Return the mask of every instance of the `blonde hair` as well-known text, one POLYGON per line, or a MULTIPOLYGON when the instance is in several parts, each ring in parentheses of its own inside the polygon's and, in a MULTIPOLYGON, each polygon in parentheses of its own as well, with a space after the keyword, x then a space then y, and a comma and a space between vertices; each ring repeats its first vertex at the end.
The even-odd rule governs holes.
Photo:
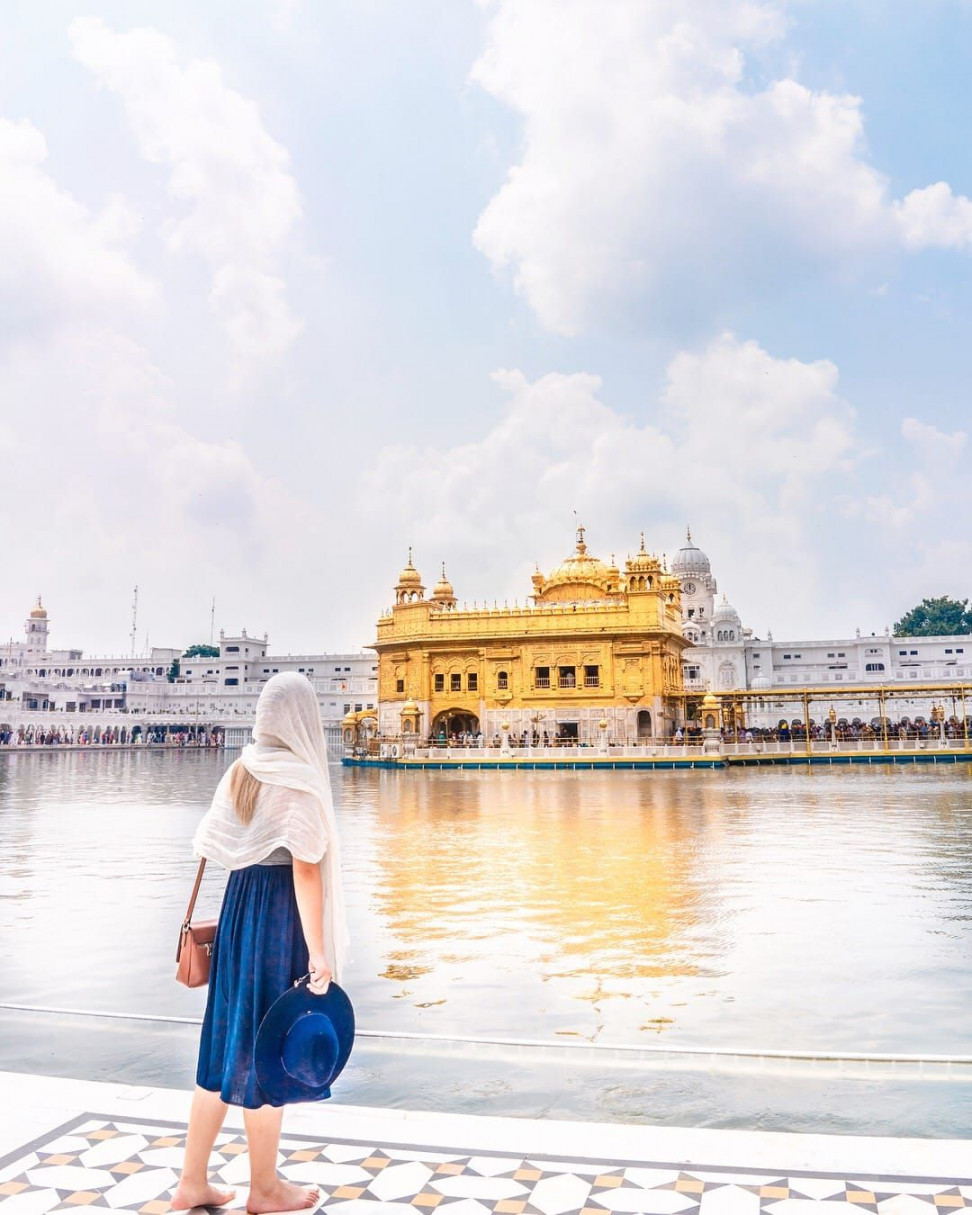
POLYGON ((231 769, 229 790, 237 815, 243 825, 248 825, 252 819, 255 811, 257 797, 262 786, 262 782, 252 775, 238 759, 231 769))

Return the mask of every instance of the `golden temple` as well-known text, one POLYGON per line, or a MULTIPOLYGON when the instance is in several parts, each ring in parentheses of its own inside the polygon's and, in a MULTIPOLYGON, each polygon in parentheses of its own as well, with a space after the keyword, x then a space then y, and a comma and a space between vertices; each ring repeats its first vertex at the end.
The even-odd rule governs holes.
POLYGON ((567 739, 588 742, 668 736, 681 721, 683 688, 680 655, 689 642, 683 637, 679 580, 642 546, 620 569, 613 559, 607 564, 588 552, 584 528, 578 526, 575 551, 545 577, 539 570, 532 576, 533 592, 525 606, 460 607, 444 571, 429 596, 410 554, 395 587, 395 604, 379 618, 374 648, 379 658, 378 729, 382 736, 444 739, 481 736, 488 743, 507 731, 513 739, 541 743, 567 739))

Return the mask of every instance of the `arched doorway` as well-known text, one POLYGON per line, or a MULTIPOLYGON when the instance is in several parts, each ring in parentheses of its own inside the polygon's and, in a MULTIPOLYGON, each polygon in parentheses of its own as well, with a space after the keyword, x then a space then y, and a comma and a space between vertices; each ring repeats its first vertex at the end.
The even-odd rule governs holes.
POLYGON ((433 741, 448 741, 454 736, 463 734, 476 736, 480 731, 479 721, 476 715, 463 710, 454 709, 441 712, 434 718, 432 733, 433 741))
POLYGON ((637 736, 639 740, 648 739, 653 738, 652 721, 651 712, 647 710, 642 710, 638 712, 637 721, 637 736))

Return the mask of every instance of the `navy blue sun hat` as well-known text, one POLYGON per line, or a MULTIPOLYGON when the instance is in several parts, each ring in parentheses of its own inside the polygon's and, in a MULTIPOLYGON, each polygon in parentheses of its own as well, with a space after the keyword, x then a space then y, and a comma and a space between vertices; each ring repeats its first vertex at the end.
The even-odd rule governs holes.
POLYGON ((326 993, 319 995, 309 991, 306 977, 297 982, 275 1001, 262 1020, 257 1035, 255 1050, 255 1067, 260 1086, 273 1104, 320 1100, 330 1096, 330 1086, 347 1063, 354 1040, 354 1013, 349 997, 337 983, 331 980, 326 993))

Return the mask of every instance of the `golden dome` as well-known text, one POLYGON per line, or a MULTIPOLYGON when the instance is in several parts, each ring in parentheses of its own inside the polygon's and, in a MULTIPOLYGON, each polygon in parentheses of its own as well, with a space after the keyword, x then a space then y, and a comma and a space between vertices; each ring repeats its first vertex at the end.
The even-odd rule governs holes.
POLYGON ((720 702, 717 696, 710 689, 703 698, 702 705, 703 709, 716 710, 720 708, 720 702))
POLYGON ((534 585, 542 588, 537 598, 578 599, 589 599, 593 597, 605 596, 614 592, 609 588, 616 587, 617 572, 589 553, 584 538, 585 527, 578 526, 575 551, 551 571, 550 575, 541 583, 534 574, 534 585), (565 593, 571 587, 583 592, 577 596, 565 593), (559 595, 551 596, 550 592, 561 588, 559 595))
POLYGON ((441 576, 434 588, 432 598, 438 600, 454 600, 454 590, 452 585, 446 576, 445 567, 443 563, 441 576))
POLYGON ((626 572, 658 572, 662 568, 657 556, 646 551, 644 531, 640 536, 640 547, 634 557, 629 556, 626 563, 626 572))
POLYGON ((30 612, 30 617, 36 619, 47 619, 48 614, 41 601, 41 596, 38 596, 36 605, 30 612))
POLYGON ((398 582, 400 586, 421 586, 421 576, 414 566, 412 556, 411 546, 408 551, 408 559, 407 564, 400 573, 398 582))

